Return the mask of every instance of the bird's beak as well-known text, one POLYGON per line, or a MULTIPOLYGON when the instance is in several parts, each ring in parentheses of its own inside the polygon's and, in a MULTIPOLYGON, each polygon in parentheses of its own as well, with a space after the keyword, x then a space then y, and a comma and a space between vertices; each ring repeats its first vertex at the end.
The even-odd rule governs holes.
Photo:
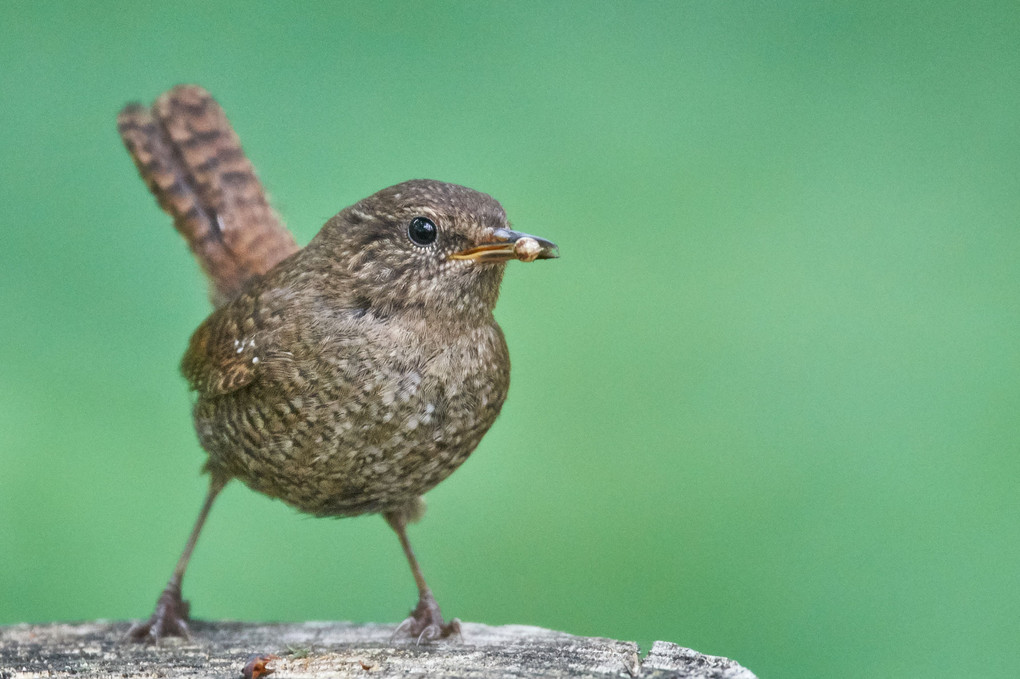
POLYGON ((492 242, 486 243, 460 251, 450 255, 450 259, 461 260, 469 260, 480 263, 488 263, 503 262, 515 259, 526 262, 530 262, 539 259, 550 259, 559 257, 558 247, 553 243, 538 237, 502 228, 494 231, 492 242))

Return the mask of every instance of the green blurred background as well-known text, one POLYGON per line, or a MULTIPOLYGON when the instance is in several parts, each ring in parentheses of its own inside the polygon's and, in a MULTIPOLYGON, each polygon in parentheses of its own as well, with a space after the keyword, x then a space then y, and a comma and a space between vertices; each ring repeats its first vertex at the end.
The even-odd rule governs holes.
MULTIPOLYGON (((498 312, 514 357, 513 387, 502 416, 469 463, 429 495, 430 513, 410 534, 444 611, 469 621, 529 624, 650 643, 660 638, 737 659, 763 677, 961 676, 977 657, 984 676, 1012 674, 1020 661, 1020 345, 1020 14, 1015 3, 279 3, 5 3, 0 6, 0 167, 0 623, 147 616, 181 549, 206 489, 178 359, 209 305, 196 267, 138 177, 115 132, 115 115, 125 101, 150 100, 177 82, 200 82, 221 100, 288 224, 303 244, 340 207, 408 177, 430 177, 470 185, 500 198, 517 227, 558 241, 562 260, 509 267, 498 312)), ((414 602, 414 586, 393 535, 379 517, 314 521, 237 484, 227 489, 210 519, 184 584, 196 616, 209 619, 399 621, 414 602)))

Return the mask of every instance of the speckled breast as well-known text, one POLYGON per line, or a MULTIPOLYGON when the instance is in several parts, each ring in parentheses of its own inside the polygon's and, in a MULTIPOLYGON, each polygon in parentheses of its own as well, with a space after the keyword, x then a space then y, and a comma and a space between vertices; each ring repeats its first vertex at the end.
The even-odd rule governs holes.
POLYGON ((298 355, 276 367, 265 366, 272 379, 262 379, 235 393, 199 399, 194 408, 196 431, 210 458, 207 466, 212 473, 238 478, 253 489, 282 500, 303 511, 322 516, 348 516, 397 508, 425 493, 449 475, 469 456, 499 414, 509 386, 509 360, 503 334, 494 323, 463 334, 437 351, 393 352, 356 340, 335 339, 336 346, 324 347, 320 343, 307 359, 298 355))

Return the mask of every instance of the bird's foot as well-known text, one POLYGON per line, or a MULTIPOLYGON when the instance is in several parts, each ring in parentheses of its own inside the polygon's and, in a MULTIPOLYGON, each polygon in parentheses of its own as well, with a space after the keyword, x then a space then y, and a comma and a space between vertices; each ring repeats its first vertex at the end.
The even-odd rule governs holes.
POLYGON ((128 631, 128 637, 134 641, 155 642, 166 636, 179 636, 187 638, 190 634, 188 625, 189 617, 189 602, 182 600, 180 587, 178 583, 170 582, 161 594, 157 602, 155 610, 147 621, 134 624, 128 631))
POLYGON ((455 618, 445 623, 439 607, 431 592, 427 592, 420 597, 418 604, 409 617, 402 622, 394 631, 393 638, 405 635, 415 639, 417 644, 443 639, 455 634, 461 638, 461 630, 460 621, 455 618))

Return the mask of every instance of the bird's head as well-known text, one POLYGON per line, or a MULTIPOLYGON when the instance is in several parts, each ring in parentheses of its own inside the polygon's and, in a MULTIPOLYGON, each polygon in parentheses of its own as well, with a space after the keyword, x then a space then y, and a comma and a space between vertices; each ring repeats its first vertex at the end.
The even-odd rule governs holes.
POLYGON ((496 302, 505 265, 510 260, 531 261, 558 257, 557 247, 549 241, 512 230, 501 205, 489 195, 458 185, 431 180, 412 180, 389 187, 343 210, 329 221, 310 246, 327 255, 351 298, 382 313, 404 312, 464 316, 491 312, 496 302))

